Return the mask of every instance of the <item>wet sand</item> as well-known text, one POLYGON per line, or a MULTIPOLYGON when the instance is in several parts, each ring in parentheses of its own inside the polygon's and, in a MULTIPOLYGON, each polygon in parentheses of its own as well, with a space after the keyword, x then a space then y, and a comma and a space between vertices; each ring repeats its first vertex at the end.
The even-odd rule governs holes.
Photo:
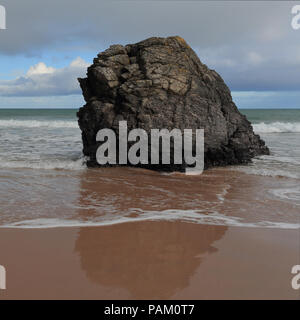
POLYGON ((296 291, 291 288, 292 266, 300 263, 300 230, 296 229, 299 224, 299 201, 286 198, 286 190, 294 190, 299 180, 284 178, 249 175, 228 169, 209 170, 199 177, 193 177, 180 174, 165 175, 155 172, 125 168, 90 170, 76 173, 64 171, 50 172, 26 171, 16 172, 14 178, 9 171, 8 185, 2 184, 0 232, 0 264, 7 269, 7 291, 0 290, 0 299, 300 299, 300 290, 296 291), (6 228, 9 224, 18 221, 22 227, 28 226, 33 229, 20 229, 6 228), (34 229, 34 226, 55 226, 59 224, 60 228, 34 229), (34 185, 32 173, 36 175, 38 183, 34 185), (258 227, 267 225, 275 228, 258 227), (65 227, 70 222, 73 226, 65 227))
POLYGON ((0 290, 0 299, 300 299, 300 291, 293 290, 291 286, 291 269, 293 265, 300 264, 299 248, 300 244, 299 230, 294 230, 213 226, 179 222, 151 221, 118 224, 102 227, 65 228, 47 229, 0 229, 0 263, 7 268, 7 290, 0 290))
POLYGON ((244 227, 249 226, 273 226, 286 228, 287 224, 291 224, 290 228, 300 227, 299 218, 299 211, 300 201, 288 196, 299 187, 299 180, 286 178, 249 175, 242 172, 221 168, 208 170, 199 176, 187 176, 183 174, 176 174, 167 175, 152 171, 133 168, 105 168, 97 170, 70 171, 58 170, 18 170, 0 173, 0 227, 56 227, 71 226, 75 227, 104 225, 123 222, 133 222, 149 220, 180 221, 244 227))

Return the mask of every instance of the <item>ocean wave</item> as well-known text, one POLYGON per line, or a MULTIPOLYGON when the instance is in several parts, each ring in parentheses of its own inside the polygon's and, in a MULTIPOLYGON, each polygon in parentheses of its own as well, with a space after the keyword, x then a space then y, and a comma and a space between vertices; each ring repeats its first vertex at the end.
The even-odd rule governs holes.
POLYGON ((296 205, 300 205, 300 188, 277 188, 279 189, 274 189, 270 191, 273 194, 277 197, 282 199, 289 200, 287 201, 293 200, 297 202, 296 205))
POLYGON ((0 164, 0 168, 22 169, 26 168, 27 169, 38 169, 51 170, 55 169, 74 170, 81 170, 86 168, 85 159, 83 158, 79 158, 81 159, 73 160, 54 160, 50 161, 50 160, 36 162, 32 161, 1 161, 0 164))
POLYGON ((296 223, 276 222, 269 221, 247 222, 242 218, 230 216, 225 216, 218 213, 206 214, 191 210, 185 210, 184 212, 175 210, 167 210, 160 212, 146 212, 134 218, 125 217, 121 217, 114 219, 103 219, 102 221, 92 220, 86 221, 88 220, 65 219, 55 218, 41 218, 29 220, 24 220, 7 224, 1 225, 0 228, 38 229, 58 228, 69 227, 86 227, 107 226, 125 223, 148 221, 178 221, 199 224, 235 227, 262 228, 293 229, 300 229, 300 224, 296 223))
POLYGON ((274 169, 261 168, 249 167, 244 166, 242 167, 233 167, 232 170, 236 170, 241 171, 247 174, 263 176, 276 177, 283 177, 295 179, 299 179, 300 178, 300 174, 296 172, 291 172, 286 170, 274 169))
POLYGON ((253 128, 256 133, 300 133, 300 123, 298 122, 293 123, 291 122, 274 122, 270 123, 260 122, 262 123, 253 124, 253 128))
POLYGON ((51 121, 37 120, 18 120, 10 119, 8 120, 0 120, 0 127, 5 128, 37 128, 41 127, 52 128, 79 128, 77 123, 76 121, 68 120, 55 120, 51 121))
MULTIPOLYGON (((7 120, 0 120, 0 127, 5 128, 37 128, 41 127, 56 128, 79 128, 77 121, 69 120, 54 120, 50 121, 42 120, 20 120, 11 119, 7 120)), ((254 131, 258 133, 300 133, 300 122, 293 123, 289 122, 274 122, 270 123, 260 122, 262 123, 253 124, 254 131)))

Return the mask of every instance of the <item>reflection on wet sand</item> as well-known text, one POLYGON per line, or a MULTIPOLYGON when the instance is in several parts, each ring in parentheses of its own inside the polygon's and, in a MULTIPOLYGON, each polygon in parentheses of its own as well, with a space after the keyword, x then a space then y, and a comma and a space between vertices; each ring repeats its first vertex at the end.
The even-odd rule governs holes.
POLYGON ((95 228, 80 228, 74 250, 79 254, 82 268, 92 282, 114 289, 118 288, 128 290, 130 298, 147 299, 167 299, 189 285, 189 281, 203 260, 205 255, 217 251, 212 244, 224 236, 228 227, 206 226, 176 222, 149 222, 125 223, 107 227, 95 228))
POLYGON ((190 285, 191 278, 199 268, 206 256, 217 251, 213 243, 221 239, 227 231, 227 226, 202 225, 183 222, 186 213, 190 210, 194 210, 195 214, 201 213, 208 216, 215 212, 228 216, 242 218, 235 221, 261 221, 263 217, 280 218, 277 212, 284 205, 271 198, 269 200, 264 192, 267 185, 272 183, 273 179, 262 178, 224 170, 210 170, 199 176, 193 177, 177 174, 167 175, 145 170, 125 168, 115 168, 100 170, 90 170, 84 173, 80 180, 80 191, 78 201, 77 218, 82 221, 100 220, 105 221, 118 221, 119 217, 128 222, 93 228, 80 228, 74 249, 79 255, 82 268, 91 282, 116 290, 126 290, 131 298, 168 299, 190 285), (167 221, 168 210, 175 210, 180 213, 176 222, 167 221), (158 212, 160 221, 151 221, 152 212, 158 212), (149 211, 146 221, 137 221, 149 211))
MULTIPOLYGON (((0 243, 7 244, 0 249, 0 258, 7 267, 10 274, 10 284, 4 298, 117 299, 169 299, 288 298, 295 298, 296 294, 290 285, 290 267, 298 262, 299 230, 266 229, 262 228, 245 228, 245 222, 263 220, 293 222, 299 215, 299 207, 291 202, 286 202, 269 194, 268 190, 294 183, 287 179, 251 176, 228 170, 209 170, 199 177, 187 177, 183 175, 164 175, 153 172, 123 168, 110 169, 88 170, 77 174, 68 180, 68 172, 58 172, 54 186, 45 191, 43 201, 45 207, 39 207, 39 211, 49 210, 54 218, 69 218, 71 223, 87 224, 94 227, 24 230, 0 229, 0 243), (228 227, 228 220, 223 220, 227 225, 209 225, 186 222, 189 211, 209 218, 216 211, 223 217, 239 217, 238 223, 244 227, 228 227), (171 209, 177 212, 176 221, 169 221, 171 209), (151 218, 156 211, 157 215, 155 222, 151 218), (112 225, 94 226, 108 222, 112 225), (148 218, 138 221, 141 216, 148 218)), ((31 210, 24 201, 17 206, 23 210, 31 210)))
MULTIPOLYGON (((180 222, 154 221, 119 223, 108 227, 94 228, 81 228, 76 241, 75 250, 79 253, 82 267, 91 281, 112 288, 118 288, 127 290, 131 298, 168 298, 188 285, 191 277, 197 269, 203 259, 203 255, 211 253, 216 250, 213 246, 214 241, 221 239, 228 227, 204 226, 180 222)), ((103 215, 107 217, 112 216, 116 217, 120 216, 130 219, 137 217, 143 212, 152 211, 198 209, 204 208, 208 212, 208 204, 212 206, 218 202, 217 194, 221 192, 223 183, 218 183, 219 188, 210 181, 215 178, 201 179, 195 179, 180 175, 163 175, 152 171, 123 168, 114 168, 103 170, 90 170, 81 181, 81 188, 78 215, 81 220, 86 220, 103 215)))
POLYGON ((107 168, 96 170, 89 170, 80 176, 79 183, 76 220, 98 224, 110 224, 128 221, 163 220, 177 220, 201 223, 247 226, 247 222, 250 226, 263 225, 265 221, 276 227, 281 223, 287 223, 298 224, 298 218, 299 206, 292 201, 288 202, 274 196, 273 192, 279 185, 283 188, 291 187, 295 182, 289 179, 280 179, 272 177, 261 177, 223 169, 216 169, 205 171, 201 176, 187 176, 183 174, 166 175, 148 170, 124 168, 107 168))

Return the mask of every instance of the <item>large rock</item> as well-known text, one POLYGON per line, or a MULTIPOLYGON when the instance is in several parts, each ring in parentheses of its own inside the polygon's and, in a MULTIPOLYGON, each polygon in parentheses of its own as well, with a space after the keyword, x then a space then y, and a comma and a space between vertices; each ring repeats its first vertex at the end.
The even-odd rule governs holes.
MULTIPOLYGON (((96 141, 96 135, 99 129, 110 128, 118 132, 119 121, 124 120, 128 121, 128 129, 141 128, 149 132, 150 128, 160 129, 165 128, 170 130, 174 128, 185 129, 205 129, 205 167, 237 164, 249 162, 252 157, 270 152, 258 135, 254 134, 251 124, 238 110, 232 99, 230 91, 218 73, 200 62, 196 54, 181 37, 169 37, 167 38, 151 38, 138 43, 124 46, 120 45, 114 45, 94 58, 94 64, 88 68, 87 78, 79 80, 87 104, 78 111, 79 125, 82 131, 83 149, 84 154, 89 157, 88 165, 97 166, 96 151, 99 145, 96 141)), ((185 166, 172 165, 156 166, 144 165, 144 167, 167 170, 182 170, 185 166)))

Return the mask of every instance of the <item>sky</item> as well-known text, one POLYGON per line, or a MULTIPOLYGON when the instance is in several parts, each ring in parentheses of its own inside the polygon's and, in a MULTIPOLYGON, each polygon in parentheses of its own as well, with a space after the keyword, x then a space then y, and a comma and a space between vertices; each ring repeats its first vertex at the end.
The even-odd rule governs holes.
POLYGON ((0 30, 0 108, 79 108, 84 103, 77 79, 85 76, 87 67, 91 64, 95 56, 113 44, 123 44, 134 43, 153 36, 169 36, 178 35, 184 38, 196 52, 202 62, 219 73, 232 91, 233 98, 239 108, 300 108, 300 30, 294 30, 291 25, 293 17, 292 9, 299 1, 164 1, 60 0, 0 0, 0 4, 6 8, 6 30, 0 30))

